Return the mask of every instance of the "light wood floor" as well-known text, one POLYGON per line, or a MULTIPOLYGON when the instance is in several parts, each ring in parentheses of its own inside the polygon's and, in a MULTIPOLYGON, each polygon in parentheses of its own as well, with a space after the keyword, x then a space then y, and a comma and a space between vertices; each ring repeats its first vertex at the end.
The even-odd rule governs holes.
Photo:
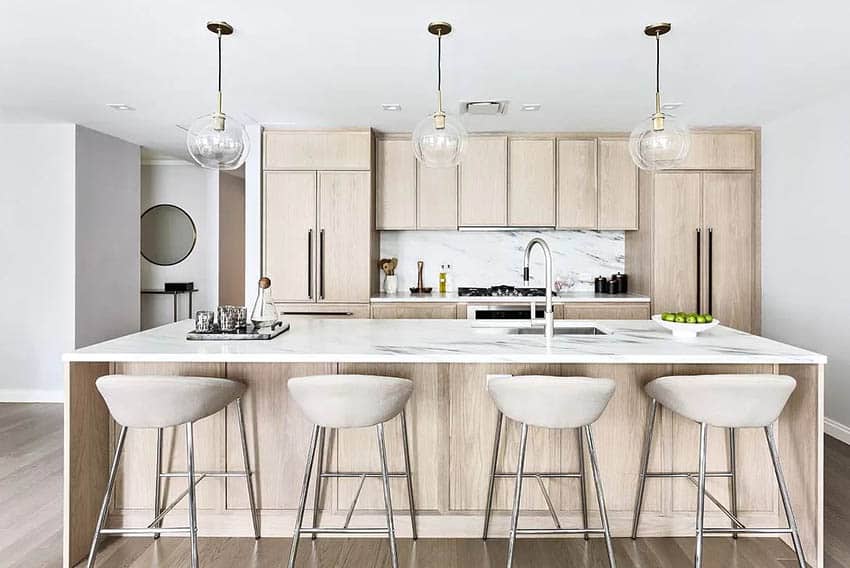
MULTIPOLYGON (((22 404, 0 404, 0 567, 61 567, 62 405, 22 404)), ((826 568, 850 568, 850 447, 826 437, 826 484, 826 568)), ((504 566, 506 541, 494 539, 485 544, 479 540, 422 539, 414 544, 409 540, 400 540, 401 566, 411 568, 487 568, 504 566)), ((189 565, 187 540, 167 537, 155 542, 147 538, 125 538, 108 541, 98 557, 98 566, 130 568, 183 568, 189 565)), ((727 538, 712 538, 706 540, 705 568, 789 568, 794 566, 793 552, 776 538, 741 538, 737 542, 727 538)), ((276 567, 285 565, 290 539, 220 539, 200 539, 201 562, 205 568, 276 567)), ((314 544, 307 539, 301 542, 298 567, 348 567, 365 568, 389 566, 386 542, 380 539, 353 540, 325 538, 314 544)), ((522 540, 517 547, 515 566, 542 568, 553 566, 606 567, 604 543, 597 539, 587 543, 579 539, 522 540)), ((683 567, 692 564, 693 539, 616 539, 615 546, 619 567, 683 567)))

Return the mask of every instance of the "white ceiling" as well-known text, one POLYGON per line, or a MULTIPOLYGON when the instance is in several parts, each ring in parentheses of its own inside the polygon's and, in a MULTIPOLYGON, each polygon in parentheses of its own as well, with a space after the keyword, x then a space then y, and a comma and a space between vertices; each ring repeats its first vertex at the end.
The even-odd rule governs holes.
POLYGON ((0 37, 0 122, 72 121, 144 145, 159 153, 182 156, 184 133, 176 127, 213 110, 215 101, 215 37, 204 28, 207 19, 226 19, 237 31, 224 41, 224 111, 265 123, 297 128, 370 126, 387 131, 408 131, 434 107, 436 41, 425 30, 428 21, 442 18, 454 24, 454 33, 444 40, 444 91, 447 108, 454 112, 461 100, 498 98, 512 101, 506 117, 478 117, 468 123, 470 130, 628 130, 653 108, 654 42, 642 34, 643 25, 664 20, 673 22, 673 32, 662 40, 662 87, 666 101, 684 102, 679 113, 694 125, 758 125, 809 100, 850 88, 850 48, 846 33, 850 4, 842 0, 803 2, 749 0, 603 1, 409 0, 243 1, 87 0, 66 1, 30 0, 3 3, 4 32, 0 37), (118 112, 105 107, 109 103, 128 103, 136 112, 118 112), (542 103, 542 112, 519 112, 520 103, 542 103), (383 112, 380 103, 401 103, 402 112, 383 112))

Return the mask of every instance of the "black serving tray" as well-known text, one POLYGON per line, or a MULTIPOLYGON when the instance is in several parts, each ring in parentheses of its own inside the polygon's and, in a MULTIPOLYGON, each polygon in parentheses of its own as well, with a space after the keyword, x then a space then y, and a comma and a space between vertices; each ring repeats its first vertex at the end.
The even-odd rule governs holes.
POLYGON ((251 327, 244 330, 233 333, 223 333, 218 331, 210 332, 199 332, 192 330, 186 334, 186 339, 194 341, 222 341, 245 340, 269 340, 274 338, 289 330, 290 326, 288 322, 279 322, 269 330, 261 328, 262 330, 251 327))

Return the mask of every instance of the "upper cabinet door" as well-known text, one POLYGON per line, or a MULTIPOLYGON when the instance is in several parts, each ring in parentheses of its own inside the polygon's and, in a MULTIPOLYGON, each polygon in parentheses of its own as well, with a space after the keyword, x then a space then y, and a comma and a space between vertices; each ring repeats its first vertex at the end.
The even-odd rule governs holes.
MULTIPOLYGON (((700 242, 704 235, 702 231, 700 173, 672 173, 659 173, 654 176, 654 203, 653 218, 654 228, 653 251, 653 309, 655 313, 668 312, 694 312, 698 310, 700 263, 700 242)), ((699 306, 701 312, 707 311, 705 307, 699 306)))
POLYGON ((417 182, 417 228, 422 229, 456 230, 458 226, 458 168, 430 168, 417 164, 418 177, 417 182))
POLYGON ((692 132, 690 151, 684 163, 675 169, 714 170, 754 170, 756 166, 755 161, 755 151, 756 137, 754 132, 748 131, 740 131, 736 132, 692 132))
POLYGON ((315 301, 315 273, 313 261, 316 242, 316 172, 265 172, 264 177, 264 202, 263 213, 264 243, 263 247, 264 267, 263 273, 271 279, 273 296, 276 301, 295 302, 315 301))
POLYGON ((371 158, 372 139, 370 131, 317 131, 313 132, 266 130, 264 134, 264 160, 263 169, 271 170, 371 170, 371 158))
POLYGON ((376 226, 377 230, 390 229, 416 229, 416 159, 409 139, 389 139, 387 140, 378 140, 376 144, 376 226))
POLYGON ((704 173, 703 178, 704 223, 708 238, 705 243, 707 253, 705 261, 704 282, 706 298, 711 307, 705 307, 725 325, 751 333, 754 327, 754 293, 755 271, 759 268, 754 256, 755 233, 754 228, 754 179, 752 173, 704 173))
POLYGON ((630 156, 628 139, 599 138, 599 168, 598 229, 638 230, 638 169, 630 156))
POLYGON ((571 140, 563 139, 558 141, 558 176, 557 199, 557 229, 595 229, 597 225, 597 144, 595 139, 583 140, 571 140))
POLYGON ((370 277, 374 272, 370 255, 372 231, 370 226, 371 174, 367 172, 319 172, 318 190, 319 200, 318 226, 319 232, 318 257, 318 298, 320 302, 368 302, 370 295, 370 277))
POLYGON ((507 136, 477 136, 469 138, 460 169, 459 226, 507 226, 507 136))
POLYGON ((509 140, 508 169, 509 173, 508 196, 508 226, 531 227, 555 227, 555 140, 513 138, 509 140))

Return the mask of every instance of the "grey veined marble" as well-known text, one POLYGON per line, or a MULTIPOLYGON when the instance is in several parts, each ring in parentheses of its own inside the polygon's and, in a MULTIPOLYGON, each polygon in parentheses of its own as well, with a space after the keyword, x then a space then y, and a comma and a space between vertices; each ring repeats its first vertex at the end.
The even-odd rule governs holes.
MULTIPOLYGON (((625 258, 625 240, 623 231, 382 231, 380 241, 381 258, 398 257, 400 266, 396 269, 400 291, 416 284, 416 262, 421 259, 425 262, 424 285, 436 288, 441 264, 451 264, 454 286, 522 285, 522 253, 528 241, 537 236, 544 238, 552 250, 555 280, 565 282, 565 288, 576 291, 593 290, 593 279, 600 275, 608 277, 617 272, 624 272, 625 258)), ((536 248, 532 254, 531 285, 542 286, 544 277, 542 252, 536 248)))

